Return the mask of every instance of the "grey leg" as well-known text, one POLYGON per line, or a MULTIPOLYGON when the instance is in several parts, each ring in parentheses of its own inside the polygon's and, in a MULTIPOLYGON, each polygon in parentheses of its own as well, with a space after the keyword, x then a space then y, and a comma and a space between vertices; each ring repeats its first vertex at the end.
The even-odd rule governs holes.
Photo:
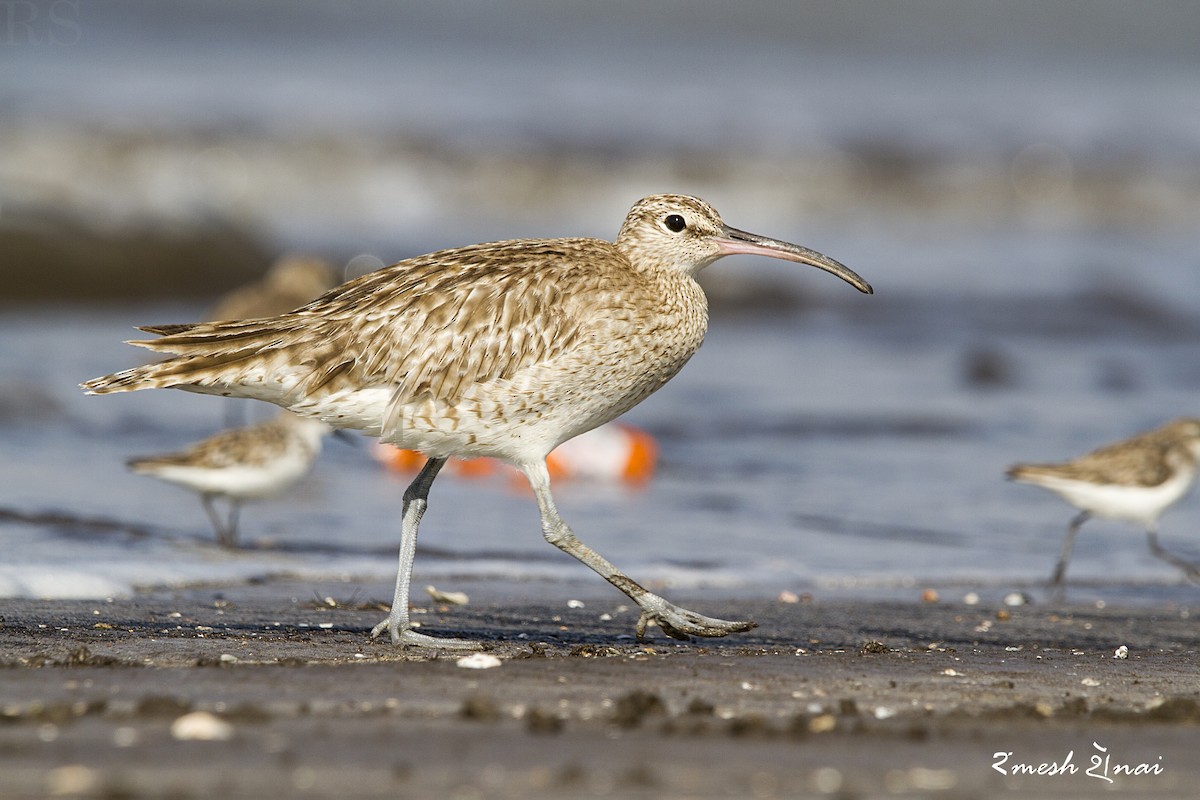
POLYGON ((665 633, 673 638, 686 640, 689 635, 715 637, 748 630, 757 626, 753 621, 729 621, 707 617, 674 605, 643 587, 625 575, 612 564, 577 538, 558 513, 551 494, 549 475, 544 461, 521 466, 535 494, 539 506, 544 536, 550 543, 582 562, 628 596, 643 610, 637 625, 637 634, 641 639, 649 622, 656 621, 665 633))
POLYGON ((238 529, 241 501, 236 499, 231 499, 227 526, 225 532, 225 538, 222 545, 230 549, 237 549, 237 543, 238 529))
POLYGON ((370 635, 373 639, 388 631, 392 644, 406 644, 433 647, 466 648, 478 648, 480 643, 466 640, 432 637, 412 630, 409 612, 409 592, 419 524, 427 506, 428 493, 435 478, 446 459, 429 460, 405 492, 403 498, 402 525, 398 572, 394 597, 388 618, 374 627, 370 635))
POLYGON ((1160 546, 1157 536, 1157 526, 1153 525, 1147 529, 1148 542, 1150 549, 1155 556, 1183 570, 1188 578, 1194 581, 1200 579, 1200 566, 1174 555, 1160 546))
POLYGON ((1062 585, 1066 568, 1072 552, 1074 540, 1081 525, 1090 518, 1090 513, 1082 510, 1071 522, 1063 543, 1059 558, 1048 585, 1051 595, 1056 599, 1061 598, 1063 592, 1062 585))
POLYGON ((232 501, 228 520, 222 519, 215 505, 216 495, 210 494, 201 494, 202 504, 213 526, 217 541, 220 546, 230 548, 235 547, 236 531, 236 517, 237 505, 236 501, 232 501))

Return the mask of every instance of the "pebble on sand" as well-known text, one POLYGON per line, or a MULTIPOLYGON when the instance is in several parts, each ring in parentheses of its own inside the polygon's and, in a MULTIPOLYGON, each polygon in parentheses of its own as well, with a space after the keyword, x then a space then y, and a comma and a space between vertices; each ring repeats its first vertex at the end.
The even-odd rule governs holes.
POLYGON ((476 653, 460 658, 456 662, 456 666, 463 668, 476 669, 487 669, 501 666, 502 662, 497 656, 484 653, 476 653))
POLYGON ((234 730, 232 724, 210 713, 202 711, 197 711, 186 714, 175 719, 170 728, 172 737, 179 740, 206 741, 225 741, 232 738, 234 730))
POLYGON ((451 605, 467 605, 469 602, 469 596, 463 592, 449 592, 437 589, 434 585, 426 585, 425 590, 435 603, 451 605))

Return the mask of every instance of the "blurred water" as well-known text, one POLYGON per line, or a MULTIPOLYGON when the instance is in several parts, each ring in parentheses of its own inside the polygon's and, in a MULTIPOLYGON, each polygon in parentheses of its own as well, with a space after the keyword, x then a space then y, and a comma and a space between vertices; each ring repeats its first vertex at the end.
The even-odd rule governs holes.
MULTIPOLYGON (((438 247, 512 236, 613 235, 631 201, 648 192, 690 191, 710 199, 733 225, 808 244, 850 265, 876 286, 870 299, 808 269, 728 258, 704 275, 715 305, 709 341, 683 374, 628 416, 660 438, 661 473, 642 491, 579 482, 556 488, 563 513, 583 538, 641 579, 738 591, 899 592, 928 583, 993 593, 1036 585, 1049 573, 1071 510, 1052 496, 1002 480, 1011 461, 1061 459, 1198 409, 1200 308, 1200 10, 1172 3, 1011 3, 966 9, 954 2, 870 3, 550 3, 368 4, 288 1, 245 4, 76 3, 13 5, 27 22, 0 31, 0 235, 40 233, 69 254, 69 218, 91 232, 192 225, 215 217, 243 227, 273 250, 314 248, 344 261, 367 252, 377 265, 438 247), (795 307, 755 312, 786 294, 795 307)), ((246 509, 247 553, 220 552, 193 496, 123 471, 125 457, 174 449, 222 426, 222 401, 169 392, 85 399, 78 381, 136 363, 140 353, 121 344, 135 324, 199 319, 211 297, 129 302, 100 309, 59 304, 51 290, 40 305, 0 315, 0 595, 110 595, 149 585, 250 580, 271 574, 387 581, 394 569, 402 477, 383 472, 361 451, 330 442, 313 476, 283 500, 246 509)), ((421 576, 477 574, 584 581, 583 569, 542 542, 532 499, 506 482, 443 479, 435 487, 416 568, 421 576)), ((1094 521, 1083 530, 1070 571, 1075 597, 1195 604, 1198 590, 1148 554, 1141 531, 1094 521)), ((1164 544, 1199 558, 1193 497, 1163 519, 1164 544)), ((55 267, 0 259, 7 281, 55 267)))
MULTIPOLYGON (((1005 483, 1002 470, 1012 461, 1069 456, 1194 408, 1200 374, 1194 363, 1194 337, 1121 332, 1077 337, 983 324, 952 337, 924 329, 926 311, 886 308, 879 323, 862 297, 863 309, 824 310, 763 319, 717 318, 704 348, 670 385, 627 416, 659 437, 664 461, 657 479, 641 491, 580 481, 557 487, 562 511, 583 538, 644 580, 681 585, 719 585, 730 591, 897 589, 926 583, 999 591, 1038 584, 1052 565, 1070 510, 1048 494, 1005 483), (999 387, 971 381, 971 364, 984 358, 1007 374, 999 387)), ((131 321, 188 318, 187 308, 139 308, 105 313, 62 312, 8 315, 2 320, 5 424, 0 425, 0 473, 5 509, 103 522, 92 526, 60 520, 0 523, 0 593, 112 595, 145 585, 228 582, 289 573, 317 580, 387 579, 393 569, 403 477, 383 471, 361 450, 330 441, 313 475, 282 501, 247 507, 243 527, 248 553, 228 554, 216 548, 198 502, 186 492, 126 473, 120 465, 126 456, 170 450, 221 427, 224 401, 169 391, 86 399, 73 386, 80 379, 133 363, 137 353, 120 345, 131 321)), ((435 487, 421 542, 436 554, 418 559, 418 579, 451 573, 584 580, 580 567, 542 542, 532 497, 505 479, 476 481, 445 476, 435 487)), ((1126 526, 1094 521, 1082 536, 1069 574, 1106 598, 1125 587, 1130 596, 1193 602, 1196 590, 1148 553, 1141 533, 1126 526)), ((1164 541, 1195 557, 1194 499, 1164 520, 1164 541)))

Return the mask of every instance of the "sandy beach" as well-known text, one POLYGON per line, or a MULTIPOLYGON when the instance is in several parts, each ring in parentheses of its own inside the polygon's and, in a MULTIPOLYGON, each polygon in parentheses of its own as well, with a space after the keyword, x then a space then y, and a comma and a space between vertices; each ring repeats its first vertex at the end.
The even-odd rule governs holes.
POLYGON ((758 621, 755 631, 714 641, 674 642, 653 628, 642 643, 631 637, 636 614, 601 587, 580 599, 564 586, 535 583, 497 586, 481 581, 454 586, 473 595, 467 606, 428 605, 415 610, 426 631, 479 638, 499 665, 483 669, 461 666, 462 652, 399 650, 366 637, 390 591, 385 585, 327 587, 292 583, 155 592, 113 602, 7 600, 0 629, 0 749, 4 754, 4 797, 668 797, 1079 796, 1115 789, 1122 796, 1182 796, 1199 782, 1200 700, 1195 671, 1200 633, 1185 609, 965 605, 961 602, 729 601, 716 594, 678 598, 697 610, 758 621))

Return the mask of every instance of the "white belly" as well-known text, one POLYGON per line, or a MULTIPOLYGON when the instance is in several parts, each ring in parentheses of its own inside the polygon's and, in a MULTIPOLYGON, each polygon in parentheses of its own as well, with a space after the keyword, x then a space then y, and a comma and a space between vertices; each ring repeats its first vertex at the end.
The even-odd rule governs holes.
POLYGON ((269 497, 282 491, 304 476, 309 468, 310 460, 299 453, 293 453, 261 465, 233 465, 219 468, 182 465, 157 465, 151 470, 141 471, 160 479, 186 487, 203 494, 213 494, 242 499, 269 497))
POLYGON ((673 372, 643 383, 625 378, 625 370, 615 369, 611 378, 599 369, 594 382, 562 381, 552 368, 533 368, 508 381, 497 381, 470 387, 463 398, 452 403, 430 399, 393 405, 393 389, 384 384, 307 398, 288 407, 301 415, 315 417, 335 427, 359 430, 386 443, 432 456, 493 457, 523 464, 544 459, 558 444, 616 418, 664 383, 673 372))
POLYGON ((1180 469, 1166 482, 1153 487, 1112 484, 1097 484, 1042 475, 1033 480, 1026 481, 1055 492, 1074 506, 1099 517, 1142 524, 1148 526, 1154 524, 1162 513, 1186 494, 1194 477, 1194 471, 1180 469))

